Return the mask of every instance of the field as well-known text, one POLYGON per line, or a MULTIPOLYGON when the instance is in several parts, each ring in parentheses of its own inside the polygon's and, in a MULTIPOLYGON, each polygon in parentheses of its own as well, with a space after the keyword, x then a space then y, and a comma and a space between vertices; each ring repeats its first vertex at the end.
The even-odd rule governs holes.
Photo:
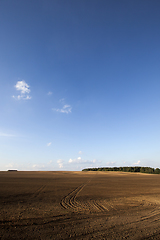
POLYGON ((45 240, 50 239, 119 239, 160 239, 160 175, 134 173, 110 172, 0 172, 0 240, 25 239, 41 239, 45 240))

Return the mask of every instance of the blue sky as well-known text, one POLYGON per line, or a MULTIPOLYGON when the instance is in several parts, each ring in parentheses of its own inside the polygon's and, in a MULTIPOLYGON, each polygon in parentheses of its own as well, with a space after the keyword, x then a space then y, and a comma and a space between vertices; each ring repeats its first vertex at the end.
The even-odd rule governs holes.
POLYGON ((0 121, 0 170, 5 170, 15 168, 19 170, 80 170, 87 167, 116 166, 127 166, 136 165, 156 167, 160 167, 160 33, 160 0, 140 0, 131 1, 125 0, 100 0, 67 0, 38 0, 27 1, 15 0, 1 0, 0 5, 0 121))

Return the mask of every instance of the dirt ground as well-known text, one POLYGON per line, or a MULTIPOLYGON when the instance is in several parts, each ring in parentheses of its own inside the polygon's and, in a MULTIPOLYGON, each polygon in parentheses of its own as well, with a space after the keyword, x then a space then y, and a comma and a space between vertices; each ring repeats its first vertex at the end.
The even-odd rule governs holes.
POLYGON ((160 175, 153 175, 136 173, 104 172, 0 172, 0 240, 25 239, 41 239, 45 240, 52 239, 132 239, 160 239, 160 175))

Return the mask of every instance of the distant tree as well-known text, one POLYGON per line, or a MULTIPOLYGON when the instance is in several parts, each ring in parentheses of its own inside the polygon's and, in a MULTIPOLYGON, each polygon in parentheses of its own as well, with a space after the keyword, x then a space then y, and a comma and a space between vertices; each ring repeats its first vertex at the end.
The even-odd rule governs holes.
POLYGON ((156 168, 154 172, 156 174, 160 174, 160 169, 158 168, 156 168))
POLYGON ((116 171, 131 172, 136 172, 147 173, 154 174, 152 173, 159 174, 160 174, 160 169, 158 168, 155 169, 150 167, 141 167, 137 166, 133 167, 132 166, 130 167, 109 167, 95 168, 91 168, 81 170, 83 171, 116 171))

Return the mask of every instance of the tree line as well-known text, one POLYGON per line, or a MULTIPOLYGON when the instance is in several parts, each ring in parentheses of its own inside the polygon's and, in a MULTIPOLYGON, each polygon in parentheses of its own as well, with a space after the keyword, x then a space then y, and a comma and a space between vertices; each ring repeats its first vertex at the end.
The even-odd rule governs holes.
POLYGON ((156 168, 146 167, 142 167, 137 166, 133 167, 109 167, 93 168, 88 168, 81 170, 84 171, 114 171, 129 172, 136 172, 145 173, 156 174, 160 174, 160 169, 158 168, 154 169, 156 168))

